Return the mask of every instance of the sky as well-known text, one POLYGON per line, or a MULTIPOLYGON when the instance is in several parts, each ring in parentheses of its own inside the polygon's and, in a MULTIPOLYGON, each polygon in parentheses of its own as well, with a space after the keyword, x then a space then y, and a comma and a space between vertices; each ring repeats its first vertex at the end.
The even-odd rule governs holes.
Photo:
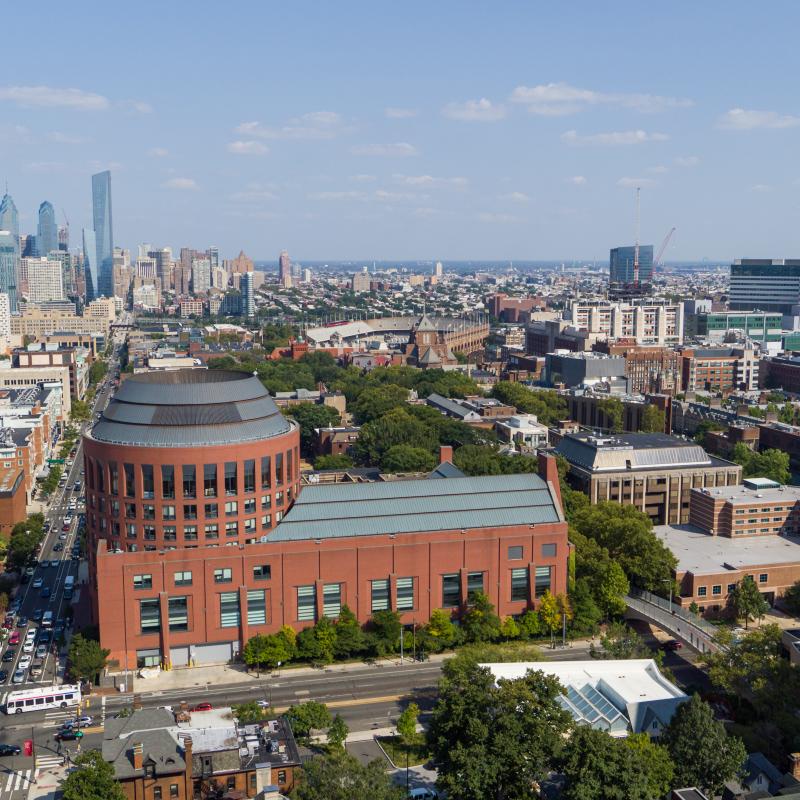
POLYGON ((34 231, 38 204, 47 198, 70 224, 72 246, 80 246, 80 227, 91 226, 91 173, 111 168, 115 245, 219 247, 224 258, 244 250, 256 259, 275 259, 284 247, 296 260, 449 259, 606 259, 609 248, 634 242, 636 186, 641 187, 641 241, 658 246, 672 226, 676 227, 665 261, 800 256, 800 51, 796 42, 800 6, 795 2, 565 2, 438 0, 309 2, 260 0, 112 3, 81 0, 75 4, 17 3, 4 11, 4 43, 0 95, 0 172, 20 210, 22 232, 34 231))

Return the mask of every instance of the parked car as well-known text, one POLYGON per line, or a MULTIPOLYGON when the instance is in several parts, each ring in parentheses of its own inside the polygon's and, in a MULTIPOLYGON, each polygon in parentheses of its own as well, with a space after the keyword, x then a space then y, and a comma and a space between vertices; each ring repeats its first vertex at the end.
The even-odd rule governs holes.
POLYGON ((12 679, 12 683, 17 684, 23 683, 25 679, 25 671, 21 669, 17 669, 14 673, 12 679))
POLYGON ((31 665, 32 661, 32 657, 29 655, 22 655, 19 660, 17 664, 17 669, 27 669, 31 665))
POLYGON ((0 757, 20 755, 21 751, 20 747, 14 745, 6 744, 0 744, 0 757))
POLYGON ((64 729, 70 728, 71 729, 76 729, 90 727, 93 723, 93 717, 89 715, 83 715, 73 720, 68 720, 64 725, 64 729))
POLYGON ((438 800, 439 795, 434 789, 423 787, 418 787, 410 791, 408 795, 409 800, 438 800))
POLYGON ((0 661, 7 663, 13 661, 15 657, 16 653, 16 648, 8 648, 3 654, 0 661))
POLYGON ((19 628, 23 628, 27 627, 28 623, 28 618, 24 616, 20 616, 17 621, 17 627, 19 628))
POLYGON ((211 711, 213 708, 212 704, 207 702, 197 704, 190 709, 190 711, 195 712, 211 711))
POLYGON ((8 677, 8 672, 5 670, 0 670, 0 683, 5 683, 8 677))
POLYGON ((34 639, 26 639, 22 646, 22 652, 28 654, 34 652, 35 648, 34 639))
POLYGON ((18 630, 13 630, 9 637, 8 643, 11 645, 15 645, 19 644, 21 636, 18 630))
POLYGON ((48 649, 46 644, 41 643, 36 647, 35 656, 38 658, 44 658, 47 654, 48 649))
POLYGON ((40 596, 42 599, 46 599, 50 597, 51 593, 51 588, 46 586, 41 589, 40 596))
POLYGON ((51 568, 55 568, 59 567, 60 563, 60 560, 55 560, 55 559, 50 561, 50 566, 51 568))

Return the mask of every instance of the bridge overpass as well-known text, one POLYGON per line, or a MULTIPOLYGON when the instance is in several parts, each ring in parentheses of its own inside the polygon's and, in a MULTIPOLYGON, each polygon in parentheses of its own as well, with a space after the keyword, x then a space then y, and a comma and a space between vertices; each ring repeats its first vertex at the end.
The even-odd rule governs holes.
POLYGON ((625 617, 642 620, 655 625, 686 645, 701 653, 717 651, 719 647, 715 640, 716 628, 698 616, 663 598, 651 593, 632 587, 625 599, 627 607, 625 617))

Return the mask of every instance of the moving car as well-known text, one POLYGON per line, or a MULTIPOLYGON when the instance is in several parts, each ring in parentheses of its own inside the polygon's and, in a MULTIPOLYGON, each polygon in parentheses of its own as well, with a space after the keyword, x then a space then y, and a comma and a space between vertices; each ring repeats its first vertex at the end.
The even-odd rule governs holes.
POLYGON ((89 727, 93 724, 93 717, 89 715, 82 715, 73 720, 69 720, 64 723, 63 729, 75 729, 89 727))
POLYGON ((58 552, 62 551, 64 546, 62 541, 59 541, 54 544, 53 549, 54 552, 58 552))
POLYGON ((55 739, 59 741, 75 741, 83 738, 84 734, 80 729, 75 729, 71 728, 64 728, 58 731, 55 735, 55 739))
POLYGON ((673 639, 664 642, 660 644, 661 649, 667 651, 676 651, 682 648, 683 645, 680 641, 673 639))
POLYGON ((14 745, 4 744, 0 744, 0 757, 9 756, 20 755, 21 751, 20 747, 14 745))
POLYGON ((41 598, 46 599, 50 597, 51 593, 51 588, 46 586, 41 589, 40 596, 41 598))
POLYGON ((28 618, 24 616, 20 616, 17 621, 17 627, 19 628, 23 628, 27 627, 28 623, 28 618))
POLYGON ((33 620, 38 622, 41 621, 44 611, 43 609, 39 608, 34 611, 32 617, 33 620))
POLYGON ((32 588, 36 589, 40 589, 42 587, 43 583, 43 579, 40 577, 34 580, 32 584, 32 588))

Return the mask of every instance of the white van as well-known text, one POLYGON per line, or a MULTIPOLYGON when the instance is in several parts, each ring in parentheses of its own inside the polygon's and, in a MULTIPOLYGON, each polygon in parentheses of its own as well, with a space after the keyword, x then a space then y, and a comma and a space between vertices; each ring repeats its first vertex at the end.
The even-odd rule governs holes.
POLYGON ((44 612, 41 623, 42 628, 48 628, 52 627, 53 621, 53 613, 50 609, 44 612))

